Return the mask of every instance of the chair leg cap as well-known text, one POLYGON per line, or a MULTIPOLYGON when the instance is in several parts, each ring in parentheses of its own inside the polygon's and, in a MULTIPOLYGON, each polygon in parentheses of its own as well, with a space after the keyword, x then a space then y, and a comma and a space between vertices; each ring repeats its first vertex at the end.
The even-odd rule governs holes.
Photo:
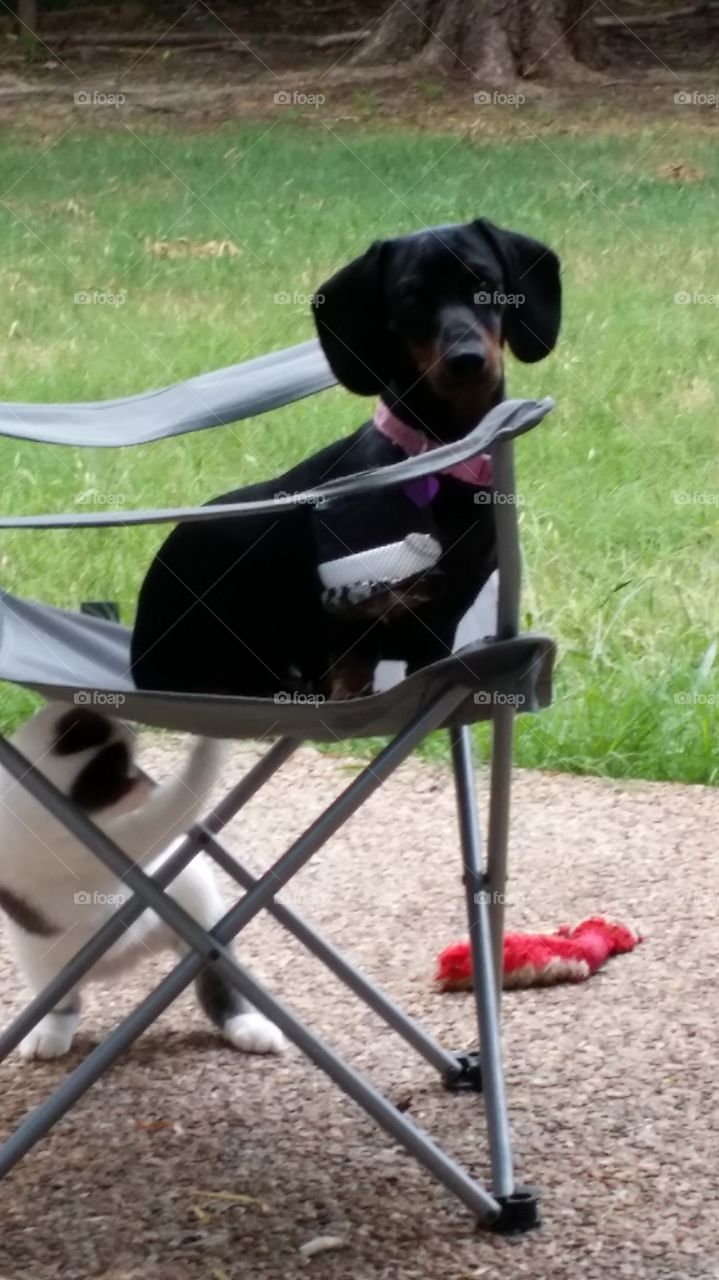
POLYGON ((497 1198, 501 1208, 500 1214, 491 1225, 491 1230, 497 1234, 510 1235, 521 1235, 540 1226, 539 1208, 539 1194, 535 1187, 517 1185, 511 1195, 497 1198))
POLYGON ((444 1080, 445 1088, 450 1092, 471 1092, 482 1093, 483 1088, 480 1055, 478 1051, 468 1051, 455 1054, 456 1068, 445 1075, 444 1080))

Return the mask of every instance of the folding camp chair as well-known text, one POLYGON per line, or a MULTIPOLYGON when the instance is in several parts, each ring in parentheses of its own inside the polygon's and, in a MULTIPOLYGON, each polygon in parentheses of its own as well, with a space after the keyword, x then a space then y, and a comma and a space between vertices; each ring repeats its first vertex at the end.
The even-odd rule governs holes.
MULTIPOLYGON (((513 438, 537 424, 552 406, 551 402, 509 401, 492 410, 466 438, 395 465, 327 483, 314 490, 268 502, 150 511, 83 513, 0 518, 0 528, 57 529, 216 519, 284 508, 341 494, 360 494, 407 482, 490 449, 494 462, 499 588, 496 636, 469 645, 379 693, 346 701, 320 703, 138 691, 129 674, 129 631, 116 622, 5 595, 0 595, 0 676, 55 699, 98 705, 104 713, 158 727, 230 739, 276 736, 278 740, 150 878, 9 743, 0 737, 0 763, 132 890, 133 895, 0 1036, 2 1060, 62 998, 147 907, 154 909, 188 945, 188 953, 127 1018, 25 1119, 0 1149, 0 1176, 6 1174, 208 964, 283 1030, 287 1037, 485 1224, 501 1231, 525 1230, 537 1221, 536 1192, 515 1185, 501 1058, 499 1002, 514 714, 549 704, 554 646, 546 637, 517 634, 520 567, 513 469, 513 438), (446 727, 450 738, 474 971, 479 1048, 456 1053, 443 1047, 276 895, 430 732, 446 727), (231 941, 263 907, 435 1068, 447 1089, 481 1091, 485 1105, 493 1188, 488 1191, 239 964, 228 948, 231 941), (321 741, 390 735, 391 741, 265 873, 256 878, 217 839, 218 833, 305 740, 321 741), (208 933, 163 891, 170 881, 202 849, 246 892, 208 933), (485 864, 475 801, 470 725, 492 720, 491 786, 485 864)), ((335 381, 316 342, 310 342, 149 394, 90 405, 0 405, 0 434, 69 445, 112 446, 134 444, 240 420, 329 387, 335 381)))

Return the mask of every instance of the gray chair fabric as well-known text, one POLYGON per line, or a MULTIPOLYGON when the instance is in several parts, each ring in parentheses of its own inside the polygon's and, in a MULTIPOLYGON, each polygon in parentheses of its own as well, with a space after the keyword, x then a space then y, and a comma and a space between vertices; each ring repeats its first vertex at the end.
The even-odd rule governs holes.
POLYGON ((106 713, 153 726, 221 738, 252 738, 269 734, 323 741, 397 733, 448 686, 466 686, 468 695, 451 718, 451 724, 469 724, 491 718, 498 705, 511 705, 518 711, 536 711, 550 702, 554 645, 547 637, 525 635, 501 642, 489 640, 469 647, 412 675, 382 693, 340 702, 267 699, 160 693, 136 690, 130 672, 130 630, 116 623, 22 599, 5 592, 0 597, 0 678, 31 688, 43 696, 93 706, 106 713))
POLYGON ((73 446, 110 447, 136 445, 233 422, 288 404, 334 385, 336 381, 316 339, 283 350, 279 350, 224 369, 209 372, 164 388, 126 397, 98 402, 47 404, 0 403, 0 434, 32 441, 73 446))

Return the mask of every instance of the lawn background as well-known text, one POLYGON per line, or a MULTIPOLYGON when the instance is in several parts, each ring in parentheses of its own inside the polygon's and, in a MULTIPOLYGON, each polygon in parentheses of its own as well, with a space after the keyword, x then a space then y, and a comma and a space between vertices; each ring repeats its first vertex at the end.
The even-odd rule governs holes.
MULTIPOLYGON (((719 508, 716 378, 719 310, 707 301, 675 302, 676 293, 719 295, 716 207, 719 158, 713 137, 685 126, 638 126, 615 135, 563 128, 521 138, 472 141, 405 129, 361 131, 334 120, 310 129, 283 120, 188 136, 124 126, 98 132, 74 122, 65 134, 45 141, 20 133, 5 134, 0 151, 0 398, 11 401, 100 399, 148 389, 312 336, 306 303, 275 301, 275 294, 305 295, 375 238, 480 214, 543 239, 558 249, 564 264, 565 318, 560 346, 547 362, 526 368, 509 359, 509 394, 555 397, 558 409, 517 448, 525 567, 522 625, 557 636, 560 648, 554 707, 538 717, 519 717, 518 758, 522 765, 616 776, 715 782, 719 771, 716 542, 719 508), (191 255, 210 240, 231 240, 241 252, 213 259, 191 255), (125 295, 121 304, 76 304, 73 296, 83 289, 125 295), (183 257, 158 256, 151 244, 186 237, 183 257)), ((363 420, 368 405, 334 390, 261 419, 158 445, 119 451, 60 449, 0 440, 4 512, 87 510, 77 499, 94 490, 93 505, 156 506, 201 502, 231 486, 276 472, 363 420)), ((142 573, 167 530, 2 533, 0 582, 14 592, 74 608, 84 599, 117 599, 130 622, 142 573)), ((33 704, 29 695, 4 685, 0 721, 6 730, 33 704)))

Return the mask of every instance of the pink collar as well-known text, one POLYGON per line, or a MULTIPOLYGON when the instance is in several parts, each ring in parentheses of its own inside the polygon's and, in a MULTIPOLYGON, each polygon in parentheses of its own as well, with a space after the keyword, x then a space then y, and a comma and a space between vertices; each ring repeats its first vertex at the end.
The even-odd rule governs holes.
MULTIPOLYGON (((437 443, 431 441, 425 433, 409 425, 399 418, 381 399, 375 411, 373 421, 374 427, 409 456, 415 456, 437 447, 437 443)), ((492 487, 492 463, 490 455, 486 453, 481 453, 463 462, 443 469, 439 473, 478 487, 492 487)))

